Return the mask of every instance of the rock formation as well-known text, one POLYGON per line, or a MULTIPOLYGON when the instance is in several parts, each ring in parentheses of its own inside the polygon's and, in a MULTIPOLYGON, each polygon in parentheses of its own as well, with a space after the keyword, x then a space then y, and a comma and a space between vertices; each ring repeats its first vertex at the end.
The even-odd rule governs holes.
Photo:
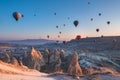
POLYGON ((80 66, 78 62, 78 56, 77 52, 75 52, 70 64, 67 72, 68 72, 68 74, 75 76, 81 76, 82 75, 82 71, 80 66))
POLYGON ((40 70, 40 67, 45 64, 41 53, 38 51, 33 48, 35 47, 32 47, 30 54, 29 52, 24 54, 22 60, 23 65, 25 65, 32 69, 40 70))

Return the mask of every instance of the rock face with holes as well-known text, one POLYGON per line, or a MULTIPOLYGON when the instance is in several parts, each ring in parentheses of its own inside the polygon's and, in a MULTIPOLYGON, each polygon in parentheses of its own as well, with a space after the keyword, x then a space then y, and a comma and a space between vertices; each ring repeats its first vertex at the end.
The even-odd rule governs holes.
POLYGON ((32 69, 40 70, 40 67, 45 64, 44 61, 43 57, 40 52, 34 49, 34 47, 32 47, 30 54, 29 52, 24 54, 22 60, 23 65, 25 65, 32 69))
POLYGON ((78 54, 75 52, 70 64, 69 68, 68 69, 68 73, 71 75, 77 76, 81 76, 82 74, 82 70, 78 62, 78 54))

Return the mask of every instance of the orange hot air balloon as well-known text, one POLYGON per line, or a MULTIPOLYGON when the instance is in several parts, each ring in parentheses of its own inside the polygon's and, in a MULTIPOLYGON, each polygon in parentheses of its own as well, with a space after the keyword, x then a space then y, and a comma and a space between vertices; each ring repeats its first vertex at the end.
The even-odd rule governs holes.
POLYGON ((76 28, 78 26, 79 22, 80 21, 76 20, 72 23, 75 25, 76 28))
POLYGON ((81 38, 80 34, 79 36, 78 34, 76 37, 76 40, 80 40, 81 38))
POLYGON ((48 40, 50 37, 48 34, 47 36, 48 40))
POLYGON ((97 27, 96 32, 99 32, 99 29, 97 27))
POLYGON ((19 12, 15 12, 14 11, 13 16, 17 22, 21 17, 21 14, 19 12))

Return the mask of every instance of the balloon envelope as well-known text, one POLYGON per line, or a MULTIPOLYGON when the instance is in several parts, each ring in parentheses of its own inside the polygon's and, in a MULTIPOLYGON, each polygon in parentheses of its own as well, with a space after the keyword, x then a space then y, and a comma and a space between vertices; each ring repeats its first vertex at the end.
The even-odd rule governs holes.
POLYGON ((91 21, 93 21, 93 18, 91 18, 91 21))
POLYGON ((78 26, 79 22, 80 21, 76 20, 72 23, 75 25, 76 28, 78 26))
POLYGON ((59 32, 60 35, 62 32, 59 32))
POLYGON ((14 12, 13 15, 14 19, 17 21, 21 18, 21 14, 18 12, 14 12))
POLYGON ((47 34, 47 38, 50 38, 49 34, 48 36, 47 34))
POLYGON ((80 34, 79 36, 78 34, 76 37, 76 40, 80 40, 81 38, 80 34))
POLYGON ((97 27, 96 31, 99 32, 99 29, 97 27))
POLYGON ((58 26, 55 27, 58 28, 58 26))
POLYGON ((110 21, 107 21, 108 26, 110 23, 110 21))
POLYGON ((100 13, 97 15, 101 16, 103 14, 100 13))
POLYGON ((63 44, 66 44, 66 41, 63 41, 63 44))

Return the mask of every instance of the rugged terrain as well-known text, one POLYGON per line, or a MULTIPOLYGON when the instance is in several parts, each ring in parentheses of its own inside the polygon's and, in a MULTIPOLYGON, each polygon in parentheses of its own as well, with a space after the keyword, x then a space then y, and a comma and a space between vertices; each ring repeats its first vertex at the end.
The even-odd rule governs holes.
MULTIPOLYGON (((34 47, 33 47, 29 45, 23 45, 17 46, 10 44, 9 44, 7 48, 7 44, 9 43, 5 44, 1 43, 0 56, 0 60, 1 60, 7 63, 4 64, 11 64, 17 66, 27 66, 28 68, 37 70, 48 74, 44 74, 50 77, 51 79, 51 77, 56 80, 62 80, 60 79, 67 80, 76 80, 78 77, 82 79, 80 80, 119 80, 120 78, 120 37, 118 36, 107 37, 109 36, 106 37, 102 37, 84 38, 80 40, 74 40, 68 41, 65 43, 49 43, 42 45, 34 45, 34 47), (76 57, 74 57, 75 55, 76 53, 76 57)), ((10 70, 10 74, 14 75, 17 74, 22 75, 24 74, 19 71, 15 72, 14 73, 12 69, 12 73, 10 70)), ((1 73, 8 74, 9 74, 9 70, 5 70, 5 72, 3 68, 1 68, 1 73)), ((26 71, 26 68, 20 68, 20 70, 25 69, 26 71)), ((22 80, 30 79, 28 78, 29 77, 25 78, 22 80)), ((33 79, 36 80, 38 80, 38 78, 33 79)), ((28 74, 23 73, 26 75, 28 74)), ((3 63, 2 61, 1 64, 3 63)), ((9 76, 11 75, 6 75, 9 76)))

